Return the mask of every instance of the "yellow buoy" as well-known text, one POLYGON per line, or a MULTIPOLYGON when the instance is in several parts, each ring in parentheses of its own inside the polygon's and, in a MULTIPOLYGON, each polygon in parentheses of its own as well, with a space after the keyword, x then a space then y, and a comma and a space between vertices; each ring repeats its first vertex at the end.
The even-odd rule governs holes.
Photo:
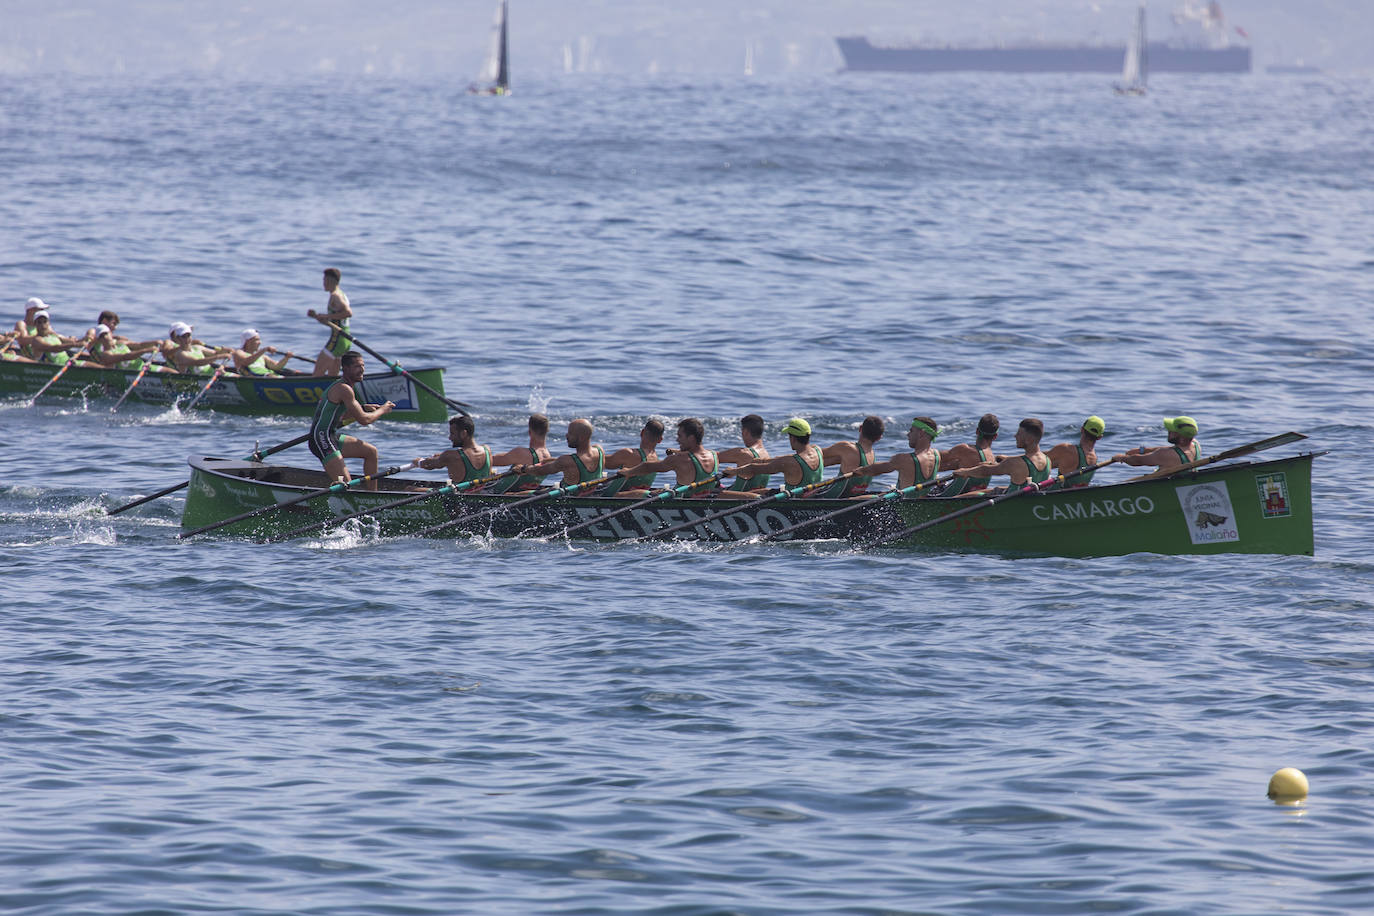
POLYGON ((1284 767, 1275 772, 1270 779, 1268 786, 1267 797, 1279 804, 1296 804, 1302 802, 1308 796, 1309 786, 1307 778, 1303 772, 1294 767, 1284 767))

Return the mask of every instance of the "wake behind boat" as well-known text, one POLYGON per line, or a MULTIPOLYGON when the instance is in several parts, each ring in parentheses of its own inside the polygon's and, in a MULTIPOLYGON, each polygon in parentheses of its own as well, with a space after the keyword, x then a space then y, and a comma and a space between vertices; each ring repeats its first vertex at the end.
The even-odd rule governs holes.
MULTIPOLYGON (((859 508, 781 537, 788 540, 835 539, 865 546, 917 525, 937 523, 891 544, 909 549, 1029 556, 1095 557, 1135 553, 1182 554, 1247 553, 1313 555, 1314 549, 1311 491, 1311 453, 1268 461, 1210 465, 1169 476, 1062 490, 1034 491, 941 524, 940 517, 968 509, 976 500, 946 497, 868 500, 859 508)), ((530 502, 530 495, 436 494, 384 512, 381 507, 417 495, 416 490, 436 487, 434 481, 385 477, 374 491, 350 489, 300 501, 302 496, 333 483, 322 471, 244 461, 195 456, 181 524, 187 531, 214 525, 246 512, 283 507, 219 529, 225 534, 263 538, 368 510, 383 536, 402 536, 486 510, 495 510, 446 530, 445 536, 561 537, 565 530, 584 524, 573 536, 606 543, 634 539, 686 523, 677 538, 717 542, 747 541, 855 504, 845 499, 756 500, 744 504, 717 499, 662 499, 611 518, 598 519, 626 506, 626 499, 592 496, 555 496, 530 502), (720 519, 704 520, 724 508, 737 509, 720 519)))
MULTIPOLYGON (((138 370, 74 365, 53 382, 55 366, 45 363, 5 361, 0 362, 0 394, 31 396, 52 381, 45 394, 72 397, 117 397, 129 390, 129 399, 154 404, 191 403, 210 380, 209 376, 169 372, 147 373, 130 392, 138 370)), ((338 376, 300 376, 270 377, 244 375, 218 377, 193 406, 234 414, 257 415, 311 416, 320 398, 338 376)), ((396 405, 388 419, 435 423, 447 421, 448 407, 441 398, 423 388, 422 384, 443 395, 443 369, 437 368, 406 370, 416 380, 388 371, 366 374, 358 386, 358 397, 371 404, 390 400, 396 405)))

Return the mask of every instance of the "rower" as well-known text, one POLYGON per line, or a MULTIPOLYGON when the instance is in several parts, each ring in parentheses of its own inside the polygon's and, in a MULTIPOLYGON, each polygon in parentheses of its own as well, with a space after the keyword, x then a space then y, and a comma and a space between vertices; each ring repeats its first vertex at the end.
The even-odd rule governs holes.
MULTIPOLYGON (((739 464, 771 458, 762 441, 765 425, 762 417, 756 414, 749 414, 740 419, 740 433, 743 446, 722 450, 717 453, 719 461, 729 464, 739 464)), ((756 497, 769 488, 771 474, 759 474, 751 477, 737 477, 731 486, 717 494, 722 497, 735 499, 756 497)))
POLYGON ((323 288, 330 294, 326 312, 318 313, 313 309, 307 309, 307 315, 323 324, 333 323, 338 329, 331 328, 331 334, 325 346, 319 353, 313 372, 315 376, 339 375, 341 356, 351 349, 351 340, 343 335, 349 328, 349 320, 353 314, 348 298, 340 287, 341 271, 333 267, 323 270, 323 288))
POLYGON ((20 333, 17 329, 0 334, 0 360, 11 362, 22 362, 31 363, 36 361, 24 355, 18 350, 19 345, 20 333))
POLYGON ((420 467, 427 469, 447 468, 448 478, 454 484, 492 476, 492 456, 490 448, 475 443, 475 424, 470 416, 460 415, 449 419, 449 436, 453 447, 426 458, 416 460, 420 467))
MULTIPOLYGON (((630 478, 667 472, 675 472, 677 486, 705 481, 719 470, 719 460, 717 454, 703 446, 704 426, 701 420, 694 418, 685 418, 677 423, 676 436, 680 449, 671 451, 663 460, 649 460, 619 469, 619 475, 630 478)), ((719 483, 694 492, 690 496, 719 495, 719 483)))
MULTIPOLYGON (((886 461, 872 463, 866 472, 871 476, 897 471, 898 477, 897 485, 899 489, 921 484, 928 484, 938 476, 943 455, 932 447, 933 440, 939 435, 939 426, 935 420, 926 416, 919 416, 914 418, 908 430, 907 440, 913 451, 898 453, 886 461)), ((923 491, 921 495, 930 495, 923 491)))
POLYGON ((24 317, 15 323, 13 331, 17 331, 20 337, 28 337, 33 331, 34 318, 37 312, 49 310, 49 306, 41 298, 31 297, 26 302, 24 317))
POLYGON ((169 335, 172 347, 163 350, 166 361, 177 371, 185 374, 202 375, 213 375, 213 365, 228 355, 228 348, 215 348, 207 355, 203 346, 192 339, 193 326, 180 322, 176 322, 170 326, 169 335))
MULTIPOLYGON (((877 416, 869 415, 862 421, 857 442, 843 441, 824 448, 822 452, 826 466, 838 464, 841 476, 872 465, 875 461, 873 445, 884 436, 885 422, 877 416)), ((835 485, 817 493, 818 498, 844 498, 864 496, 873 478, 872 473, 865 476, 856 476, 837 481, 835 485)))
POLYGON ((98 336, 97 332, 100 326, 104 325, 110 331, 116 342, 129 342, 128 338, 116 332, 121 319, 114 311, 106 309, 100 312, 96 324, 92 327, 87 329, 82 339, 93 346, 98 336))
POLYGON ((580 483, 597 479, 603 475, 606 458, 604 447, 590 442, 595 431, 590 421, 583 417, 569 422, 566 437, 567 445, 573 449, 572 453, 530 464, 517 464, 513 468, 523 474, 542 477, 557 472, 562 472, 562 486, 567 487, 580 483))
MULTIPOLYGON (((975 466, 995 460, 992 445, 1000 431, 1000 422, 996 415, 989 413, 981 417, 977 426, 975 443, 971 445, 961 443, 939 453, 941 466, 948 471, 975 466)), ((939 496, 955 496, 984 489, 990 484, 990 478, 960 477, 953 480, 942 489, 939 496)))
POLYGON ((112 328, 102 323, 97 325, 92 331, 90 341, 90 361, 102 367, 126 370, 137 370, 143 367, 145 361, 151 363, 153 353, 159 352, 166 342, 162 340, 157 340, 134 343, 116 337, 112 328))
POLYGON ((824 458, 820 448, 810 444, 811 428, 809 422, 802 418, 795 417, 788 420, 781 431, 788 435, 793 454, 744 462, 733 468, 722 469, 725 476, 747 476, 752 477, 762 474, 782 473, 787 487, 792 488, 820 483, 823 478, 824 458))
POLYGON ((278 352, 274 346, 262 346, 260 335, 255 329, 247 328, 241 334, 241 348, 230 351, 235 367, 240 374, 262 377, 269 377, 286 373, 285 365, 294 354, 289 350, 279 359, 275 361, 267 359, 267 354, 274 354, 278 352))
MULTIPOLYGON (((1099 417, 1094 415, 1086 419, 1080 427, 1080 440, 1076 443, 1060 443, 1048 450, 1046 454, 1059 477, 1091 466, 1097 463, 1095 445, 1105 433, 1105 422, 1099 417)), ((1049 489, 1057 489, 1087 486, 1096 471, 1079 474, 1069 483, 1055 482, 1049 489)))
POLYGON ((51 327, 49 312, 45 309, 34 312, 32 331, 23 339, 23 345, 38 362, 54 365, 64 365, 71 359, 66 349, 82 345, 82 340, 57 334, 51 327))
POLYGON ((1029 483, 1038 485, 1049 479, 1050 465, 1049 459, 1040 449, 1040 441, 1043 436, 1043 422, 1036 418, 1026 418, 1019 423, 1016 435, 1016 445, 1024 450, 1022 454, 982 463, 971 468, 961 468, 953 472, 956 477, 985 477, 1010 476, 1012 486, 1023 486, 1029 483))
MULTIPOLYGON (((664 425, 659 419, 650 418, 640 432, 640 447, 621 449, 609 456, 606 462, 606 470, 613 470, 658 460, 657 447, 664 437, 664 425)), ((655 474, 647 473, 632 477, 617 475, 596 494, 602 496, 643 497, 653 485, 655 474)))
MULTIPOLYGON (((527 425, 529 438, 529 447, 518 447, 492 457, 492 467, 505 467, 517 465, 532 465, 549 459, 553 456, 545 444, 549 425, 548 417, 539 413, 530 415, 527 425)), ((545 475, 527 475, 506 477, 492 485, 486 492, 496 494, 510 492, 522 492, 536 489, 542 482, 545 475)))
MULTIPOLYGON (((321 462, 330 479, 346 481, 351 480, 345 458, 361 458, 364 463, 364 474, 368 477, 377 473, 379 457, 377 448, 359 438, 338 434, 346 417, 365 427, 388 413, 396 406, 389 400, 382 405, 360 404, 352 386, 362 380, 365 370, 364 360, 360 354, 350 351, 341 360, 341 378, 330 385, 316 407, 307 442, 311 451, 321 462)), ((376 480, 365 483, 368 490, 376 490, 376 480)))
POLYGON ((1162 470, 1175 468, 1200 459, 1200 444, 1194 440, 1198 433, 1198 425, 1193 418, 1185 416, 1163 419, 1163 425, 1167 433, 1168 445, 1149 448, 1142 446, 1136 451, 1114 456, 1114 460, 1133 466, 1154 466, 1162 470))

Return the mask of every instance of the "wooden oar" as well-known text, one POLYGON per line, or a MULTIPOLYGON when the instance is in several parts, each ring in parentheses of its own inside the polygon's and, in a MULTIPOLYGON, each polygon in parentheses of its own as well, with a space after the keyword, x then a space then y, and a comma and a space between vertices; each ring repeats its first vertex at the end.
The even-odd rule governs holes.
POLYGON ((182 532, 177 535, 177 539, 185 539, 242 521, 257 517, 324 496, 356 488, 365 483, 379 480, 416 467, 419 462, 413 462, 407 465, 391 467, 376 474, 362 476, 346 481, 341 481, 324 488, 320 488, 282 502, 262 507, 186 532, 182 532))
POLYGON ((601 485, 609 481, 614 475, 603 477, 567 486, 559 486, 516 501, 486 508, 470 513, 440 524, 427 527, 411 533, 415 537, 425 536, 443 530, 455 527, 489 514, 497 514, 513 508, 541 500, 573 494, 581 490, 601 485))
POLYGON ((1210 457, 1187 463, 1174 468, 1162 468, 1150 473, 1124 482, 1131 483, 1165 478, 1219 461, 1242 456, 1279 446, 1303 440, 1308 438, 1305 434, 1289 432, 1256 442, 1234 448, 1210 457))
POLYGON ((955 519, 981 511, 991 506, 1029 493, 1047 489, 1054 485, 1103 468, 1116 462, 1116 457, 1105 461, 1096 463, 1046 480, 1038 484, 1029 482, 1014 489, 1009 489, 999 494, 979 500, 975 504, 928 521, 879 538, 864 545, 866 547, 878 546, 945 523, 955 519))
POLYGON ((151 364, 150 360, 145 359, 134 379, 117 401, 110 409, 110 413, 115 413, 129 395, 139 383, 144 375, 148 370, 151 364))
POLYGON ((657 501, 685 494, 719 481, 724 476, 718 472, 700 481, 665 488, 645 498, 565 529, 562 533, 565 537, 573 533, 647 505, 657 501))
POLYGON ((259 543, 270 543, 287 540, 335 524, 344 522, 367 515, 374 515, 395 508, 475 487, 485 485, 510 476, 517 475, 518 471, 512 470, 501 474, 465 481, 455 484, 450 481, 444 486, 395 501, 357 511, 344 516, 332 517, 319 522, 312 523, 282 534, 260 539, 259 543))
POLYGON ((45 384, 40 389, 29 401, 28 406, 32 406, 41 395, 53 384, 70 368, 80 359, 87 354, 90 344, 87 344, 80 349, 76 355, 69 358, 67 362, 63 364, 54 376, 45 384))
POLYGON ((742 500, 737 504, 699 518, 632 538, 626 539, 625 543, 631 543, 656 539, 668 536, 682 530, 698 526, 766 503, 805 495, 810 492, 824 488, 851 477, 858 472, 852 471, 833 478, 791 488, 780 488, 768 495, 757 499, 742 500))
POLYGON ((361 349, 383 362, 395 373, 402 375, 418 387, 426 391, 466 417, 472 405, 449 398, 426 384, 404 369, 396 362, 389 360, 384 356, 371 348, 334 322, 327 321, 323 322, 361 349))
POLYGON ((882 493, 872 498, 855 500, 854 504, 801 521, 777 530, 761 534, 754 539, 758 541, 772 540, 795 531, 847 513, 865 508, 883 500, 900 498, 917 494, 923 490, 946 484, 953 480, 956 475, 950 474, 927 482, 882 493))
POLYGON ((225 362, 223 361, 215 365, 215 369, 210 378, 191 401, 187 405, 184 411, 188 411, 195 407, 195 406, 215 383, 225 373, 225 362))

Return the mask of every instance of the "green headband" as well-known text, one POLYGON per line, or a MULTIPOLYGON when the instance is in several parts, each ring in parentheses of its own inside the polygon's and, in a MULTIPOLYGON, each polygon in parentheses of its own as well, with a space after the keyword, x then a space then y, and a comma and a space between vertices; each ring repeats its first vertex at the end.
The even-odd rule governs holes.
POLYGON ((938 436, 938 431, 919 419, 913 419, 911 427, 919 429, 927 433, 932 440, 938 436))

